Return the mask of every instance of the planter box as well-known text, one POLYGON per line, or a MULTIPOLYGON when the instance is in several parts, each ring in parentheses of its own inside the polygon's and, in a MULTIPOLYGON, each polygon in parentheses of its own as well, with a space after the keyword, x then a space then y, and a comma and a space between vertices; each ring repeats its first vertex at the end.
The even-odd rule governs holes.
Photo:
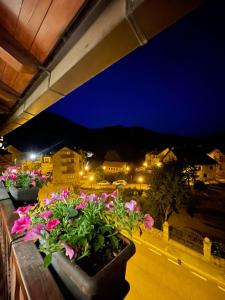
POLYGON ((14 199, 14 200, 22 202, 32 203, 36 201, 37 201, 39 189, 38 187, 24 188, 9 187, 9 191, 11 195, 14 199))
POLYGON ((81 300, 123 300, 129 291, 129 283, 125 280, 126 266, 128 260, 133 256, 135 252, 135 248, 134 243, 125 237, 121 236, 126 244, 125 248, 112 260, 106 265, 96 274, 94 276, 90 276, 85 272, 75 263, 71 263, 69 259, 63 254, 59 253, 54 253, 52 260, 52 265, 61 280, 69 291, 73 295, 74 299, 81 300))

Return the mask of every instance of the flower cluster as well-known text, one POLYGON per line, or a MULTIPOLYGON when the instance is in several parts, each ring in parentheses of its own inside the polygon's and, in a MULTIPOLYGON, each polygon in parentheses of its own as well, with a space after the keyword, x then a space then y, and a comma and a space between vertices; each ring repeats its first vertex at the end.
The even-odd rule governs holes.
POLYGON ((146 228, 151 228, 155 222, 149 214, 143 214, 140 210, 140 208, 135 200, 124 203, 122 199, 117 195, 117 191, 108 194, 104 193, 99 196, 95 194, 88 195, 82 192, 78 197, 73 197, 68 188, 58 193, 52 193, 49 197, 44 199, 44 205, 27 206, 18 208, 16 212, 19 216, 12 228, 12 233, 24 234, 24 240, 39 240, 39 250, 46 254, 45 259, 45 266, 51 262, 52 254, 59 251, 65 251, 65 254, 71 259, 80 259, 92 253, 111 248, 114 253, 119 249, 120 241, 118 234, 122 231, 126 231, 131 235, 133 229, 139 228, 142 222, 146 228))
POLYGON ((9 188, 9 187, 14 186, 20 188, 38 187, 39 188, 41 187, 48 182, 49 178, 49 176, 44 176, 40 170, 36 171, 24 171, 20 169, 20 167, 13 166, 9 166, 2 174, 2 176, 0 176, 0 180, 4 182, 6 187, 9 188))

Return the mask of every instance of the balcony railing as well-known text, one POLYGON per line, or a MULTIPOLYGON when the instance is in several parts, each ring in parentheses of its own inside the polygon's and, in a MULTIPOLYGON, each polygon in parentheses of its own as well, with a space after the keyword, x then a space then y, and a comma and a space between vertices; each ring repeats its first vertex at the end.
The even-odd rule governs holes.
POLYGON ((23 300, 27 299, 38 300, 47 300, 51 299, 58 300, 63 300, 64 298, 55 281, 50 271, 43 266, 43 259, 33 243, 34 242, 25 242, 21 239, 15 238, 15 236, 11 234, 11 229, 14 221, 17 217, 14 212, 15 208, 11 200, 6 198, 4 191, 1 187, 0 190, 0 275, 0 300, 23 300))

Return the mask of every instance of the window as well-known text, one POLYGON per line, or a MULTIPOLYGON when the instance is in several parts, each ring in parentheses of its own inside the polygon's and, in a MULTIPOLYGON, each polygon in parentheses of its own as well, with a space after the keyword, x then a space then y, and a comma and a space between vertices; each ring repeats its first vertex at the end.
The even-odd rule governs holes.
POLYGON ((210 166, 210 170, 213 170, 213 166, 210 166))
POLYGON ((205 178, 207 178, 207 173, 204 173, 203 176, 205 178))

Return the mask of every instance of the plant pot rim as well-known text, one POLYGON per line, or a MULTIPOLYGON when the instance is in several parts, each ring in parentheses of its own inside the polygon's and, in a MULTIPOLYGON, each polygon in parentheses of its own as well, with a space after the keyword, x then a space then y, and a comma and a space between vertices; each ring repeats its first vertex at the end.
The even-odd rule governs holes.
POLYGON ((57 252, 53 254, 52 260, 57 257, 64 258, 64 264, 75 269, 79 272, 83 274, 82 275, 88 282, 93 281, 98 281, 102 276, 106 272, 110 271, 111 266, 117 261, 118 264, 123 261, 128 261, 130 257, 131 257, 135 254, 136 250, 135 246, 133 242, 133 241, 121 234, 118 234, 118 238, 119 236, 126 244, 126 246, 121 250, 117 256, 116 256, 111 260, 101 269, 94 275, 93 276, 89 275, 75 262, 71 262, 66 256, 63 252, 57 252))

